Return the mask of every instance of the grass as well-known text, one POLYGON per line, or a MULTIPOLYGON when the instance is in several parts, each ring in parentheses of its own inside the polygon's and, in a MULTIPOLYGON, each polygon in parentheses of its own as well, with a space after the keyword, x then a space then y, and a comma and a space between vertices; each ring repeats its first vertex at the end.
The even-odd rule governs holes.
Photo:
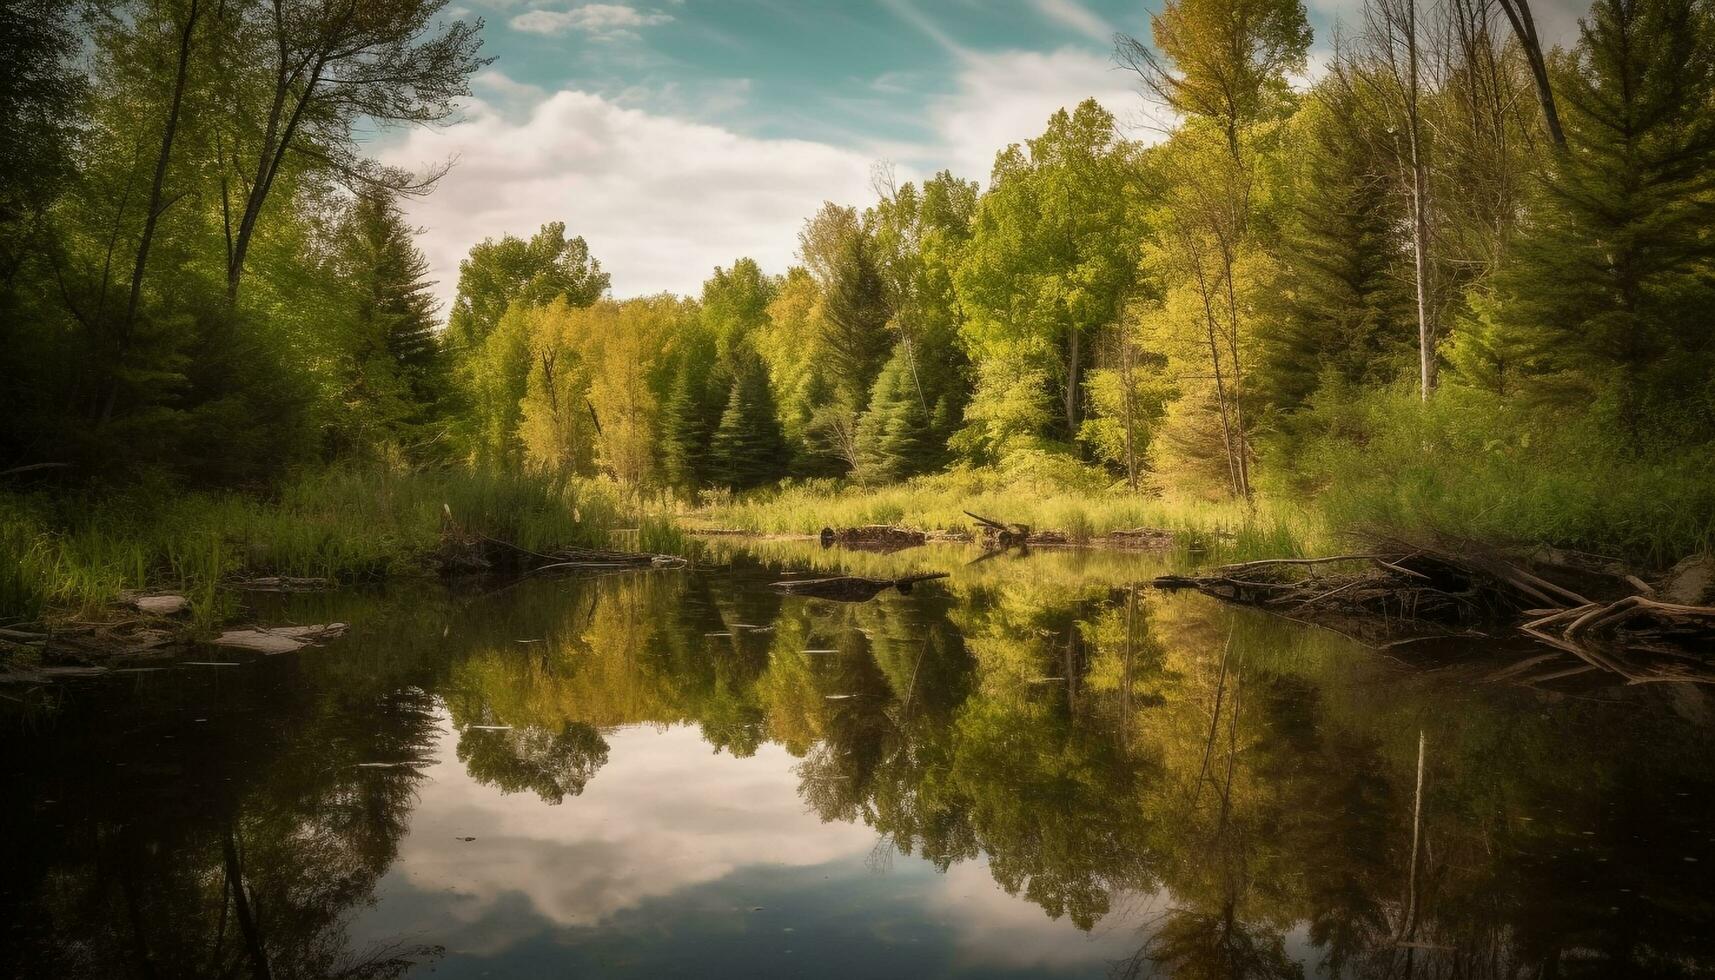
POLYGON ((454 471, 416 473, 342 467, 303 476, 264 496, 235 493, 180 493, 163 486, 145 486, 115 495, 0 495, 0 620, 31 621, 50 611, 90 616, 130 589, 161 588, 184 591, 200 614, 218 609, 217 586, 232 578, 265 575, 323 577, 346 583, 422 569, 438 543, 444 505, 465 528, 533 550, 570 546, 606 547, 623 519, 618 494, 603 484, 515 474, 454 471))
POLYGON ((994 471, 961 470, 883 487, 842 486, 827 480, 798 483, 736 499, 717 499, 690 514, 692 527, 733 529, 760 534, 815 534, 825 527, 895 524, 928 531, 970 530, 975 523, 965 512, 1065 533, 1073 543, 1084 543, 1114 531, 1146 527, 1174 531, 1181 548, 1220 559, 1303 555, 1323 544, 1322 523, 1307 510, 1264 499, 1251 506, 1240 503, 1152 497, 1116 490, 1067 485, 1053 481, 1019 480, 994 471))
POLYGON ((1618 443, 1613 434, 1583 415, 1543 420, 1485 393, 1449 386, 1425 408, 1411 392, 1378 392, 1340 408, 1326 435, 1309 443, 1299 458, 1319 510, 1330 526, 1370 529, 1498 544, 1550 544, 1660 566, 1715 546, 1715 446, 1693 446, 1650 452, 1618 443))

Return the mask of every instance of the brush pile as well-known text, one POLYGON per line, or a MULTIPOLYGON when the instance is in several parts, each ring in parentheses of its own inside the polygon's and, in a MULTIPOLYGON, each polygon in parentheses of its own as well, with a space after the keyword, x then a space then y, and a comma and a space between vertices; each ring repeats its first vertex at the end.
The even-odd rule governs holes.
MULTIPOLYGON (((1384 641, 1407 629, 1420 635, 1466 635, 1474 628, 1520 633, 1582 661, 1583 669, 1607 671, 1633 683, 1662 680, 1715 682, 1715 606, 1658 600, 1658 587, 1609 563, 1558 553, 1543 553, 1526 558, 1501 556, 1472 549, 1458 553, 1402 547, 1312 559, 1273 559, 1220 566, 1205 576, 1165 576, 1154 583, 1166 589, 1192 588, 1229 602, 1253 606, 1338 629, 1366 642, 1384 641)), ((1546 670, 1556 670, 1552 657, 1532 659, 1546 670)), ((1673 590, 1671 574, 1660 588, 1673 590)))

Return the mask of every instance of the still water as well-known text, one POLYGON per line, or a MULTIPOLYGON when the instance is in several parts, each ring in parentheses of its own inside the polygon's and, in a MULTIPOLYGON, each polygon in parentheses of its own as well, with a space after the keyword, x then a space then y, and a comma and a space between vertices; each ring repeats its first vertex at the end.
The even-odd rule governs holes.
POLYGON ((1708 692, 1685 684, 1618 685, 1586 673, 1525 688, 1491 676, 1538 650, 1488 643, 1368 650, 1335 633, 1136 585, 1162 570, 1151 557, 1060 551, 967 564, 974 552, 932 546, 885 557, 820 551, 804 544, 717 545, 702 567, 481 586, 296 597, 256 610, 267 622, 351 622, 352 632, 324 648, 226 666, 179 666, 70 684, 9 714, 0 770, 0 977, 1311 977, 1705 976, 1715 971, 1715 729, 1708 692), (774 595, 767 582, 839 568, 865 574, 952 569, 952 578, 859 605, 774 595))

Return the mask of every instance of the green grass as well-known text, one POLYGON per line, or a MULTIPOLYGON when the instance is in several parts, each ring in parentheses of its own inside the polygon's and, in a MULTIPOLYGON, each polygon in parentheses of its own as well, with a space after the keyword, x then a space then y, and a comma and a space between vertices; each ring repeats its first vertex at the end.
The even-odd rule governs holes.
POLYGON ((437 472, 415 473, 345 468, 308 474, 265 496, 230 493, 180 493, 163 486, 145 486, 114 495, 0 495, 0 620, 35 620, 48 611, 90 616, 128 589, 163 588, 187 592, 199 614, 218 609, 216 591, 222 580, 261 575, 323 577, 346 583, 418 570, 439 542, 443 505, 467 529, 535 551, 564 546, 607 547, 611 530, 623 523, 618 495, 604 484, 504 473, 437 472))
POLYGON ((883 487, 859 487, 821 481, 793 484, 735 499, 718 499, 688 515, 692 527, 733 529, 760 534, 815 534, 825 527, 841 528, 871 524, 893 524, 929 531, 970 531, 976 524, 964 511, 1011 523, 1064 532, 1073 543, 1084 543, 1113 531, 1146 527, 1174 531, 1180 548, 1216 559, 1302 555, 1323 544, 1321 522, 1302 508, 1264 498, 1251 507, 1241 503, 1153 497, 1116 490, 1019 479, 991 471, 961 470, 883 487))
POLYGON ((1694 446, 1651 452, 1623 444, 1585 415, 1550 417, 1538 416, 1479 391, 1448 386, 1425 408, 1412 392, 1376 392, 1327 412, 1326 434, 1312 441, 1296 459, 1329 526, 1499 544, 1549 544, 1659 566, 1715 546, 1715 446, 1694 446))

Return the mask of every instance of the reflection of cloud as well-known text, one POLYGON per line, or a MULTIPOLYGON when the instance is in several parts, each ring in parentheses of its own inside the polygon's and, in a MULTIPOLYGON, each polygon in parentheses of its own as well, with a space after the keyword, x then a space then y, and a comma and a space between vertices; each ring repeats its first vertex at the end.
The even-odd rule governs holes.
POLYGON ((875 837, 866 828, 845 824, 823 825, 800 804, 792 758, 779 746, 765 746, 748 761, 711 753, 694 728, 684 727, 658 732, 649 728, 622 729, 611 734, 609 761, 577 799, 553 808, 531 794, 503 795, 469 777, 450 747, 457 739, 443 738, 419 809, 394 870, 420 892, 457 895, 445 912, 459 924, 508 918, 493 915, 496 906, 524 899, 536 915, 558 926, 589 926, 647 899, 718 879, 748 864, 812 865, 866 855, 875 837))
POLYGON ((507 974, 542 950, 597 946, 610 951, 641 943, 697 944, 711 921, 725 924, 727 915, 749 916, 752 903, 766 906, 770 923, 808 943, 869 944, 884 936, 922 944, 923 956, 949 956, 975 973, 1006 969, 1093 973, 1137 948, 1138 897, 1116 896, 1114 911, 1090 934, 995 885, 985 859, 956 864, 944 875, 919 857, 896 856, 884 875, 867 869, 876 834, 863 824, 819 821, 798 796, 797 761, 777 745, 764 745, 748 760, 713 753, 694 727, 638 727, 609 731, 610 759, 581 796, 555 808, 526 793, 505 795, 470 778, 454 755, 455 736, 441 737, 396 861, 377 891, 378 904, 354 924, 355 936, 408 936, 412 942, 445 944, 454 958, 474 957, 495 974, 507 974))
POLYGON ((1050 920, 1038 906, 1008 894, 993 880, 985 862, 972 862, 951 867, 929 901, 949 924, 962 959, 973 964, 1019 971, 1035 968, 1065 969, 1083 964, 1110 962, 1133 954, 1145 937, 1137 928, 1143 918, 1136 909, 1142 902, 1116 898, 1113 912, 1088 934, 1079 932, 1065 920, 1050 920))

